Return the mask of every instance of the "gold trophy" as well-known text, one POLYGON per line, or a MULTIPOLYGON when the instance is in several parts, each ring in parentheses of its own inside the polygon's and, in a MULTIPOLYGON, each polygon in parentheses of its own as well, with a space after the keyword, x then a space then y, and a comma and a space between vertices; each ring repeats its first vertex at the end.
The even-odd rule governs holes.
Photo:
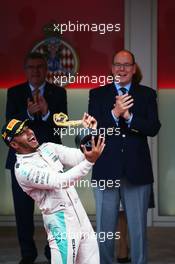
MULTIPOLYGON (((92 147, 91 140, 93 135, 95 137, 95 141, 96 141, 98 137, 96 128, 94 129, 87 127, 88 128, 81 129, 78 134, 77 136, 76 134, 75 140, 76 146, 82 150, 81 144, 82 146, 83 144, 86 148, 86 149, 90 151, 92 147)), ((65 114, 61 112, 59 113, 55 113, 53 116, 53 120, 55 124, 59 127, 74 127, 83 124, 83 121, 81 120, 68 120, 68 116, 65 114)))
POLYGON ((65 114, 61 112, 59 113, 55 113, 53 116, 53 120, 56 125, 60 127, 78 126, 82 124, 82 120, 70 120, 69 122, 68 118, 69 117, 65 114))

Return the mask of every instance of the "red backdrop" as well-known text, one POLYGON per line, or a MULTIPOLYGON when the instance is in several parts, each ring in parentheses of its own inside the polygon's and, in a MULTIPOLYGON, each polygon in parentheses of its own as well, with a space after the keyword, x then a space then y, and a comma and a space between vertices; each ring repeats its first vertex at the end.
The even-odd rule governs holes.
POLYGON ((158 86, 160 89, 167 88, 175 88, 175 1, 173 0, 159 0, 158 3, 158 86))
MULTIPOLYGON (((113 53, 117 50, 123 48, 124 42, 123 36, 124 18, 124 1, 120 0, 113 0, 107 1, 95 0, 84 1, 80 0, 72 1, 62 1, 56 0, 48 1, 38 0, 27 2, 22 0, 14 1, 6 0, 1 3, 0 14, 0 30, 1 34, 0 51, 0 87, 5 88, 9 87, 25 80, 23 69, 23 61, 26 54, 38 42, 44 39, 43 26, 54 20, 58 23, 65 23, 69 20, 73 22, 79 21, 81 23, 104 23, 121 24, 121 32, 109 32, 104 35, 94 32, 66 32, 63 36, 63 40, 67 41, 76 51, 79 57, 80 64, 79 75, 107 75, 110 73, 111 61, 113 53)), ((89 87, 86 83, 85 87, 89 87)))

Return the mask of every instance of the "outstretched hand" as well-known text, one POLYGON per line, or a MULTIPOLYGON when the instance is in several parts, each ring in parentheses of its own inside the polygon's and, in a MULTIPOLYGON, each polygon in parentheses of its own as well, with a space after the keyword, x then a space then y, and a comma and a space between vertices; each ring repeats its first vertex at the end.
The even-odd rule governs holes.
POLYGON ((82 149, 86 159, 90 162, 95 163, 96 161, 99 157, 103 151, 103 150, 105 146, 105 138, 99 136, 97 143, 95 145, 95 140, 93 136, 92 139, 92 149, 89 151, 87 151, 86 147, 83 145, 81 145, 82 149))

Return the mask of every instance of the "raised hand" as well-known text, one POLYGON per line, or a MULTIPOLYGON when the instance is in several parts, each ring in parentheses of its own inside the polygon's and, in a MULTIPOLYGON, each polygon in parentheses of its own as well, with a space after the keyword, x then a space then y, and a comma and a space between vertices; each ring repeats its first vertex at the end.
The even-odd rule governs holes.
POLYGON ((95 140, 93 136, 92 139, 92 149, 89 151, 87 151, 86 147, 83 145, 81 145, 82 149, 86 159, 90 162, 95 163, 96 161, 99 157, 103 151, 103 150, 105 146, 105 138, 99 136, 97 143, 95 145, 95 140))
POLYGON ((43 116, 47 114, 48 112, 48 104, 43 96, 39 95, 38 99, 38 103, 40 110, 40 111, 42 115, 43 116))
POLYGON ((31 98, 28 98, 27 103, 27 109, 30 115, 32 116, 36 114, 39 114, 40 112, 40 107, 38 103, 34 102, 32 102, 34 101, 29 99, 31 98))
POLYGON ((82 119, 82 123, 85 128, 89 128, 96 129, 97 127, 97 123, 96 119, 92 116, 85 112, 82 119))
POLYGON ((134 101, 131 95, 125 94, 124 95, 118 96, 116 96, 116 102, 113 109, 112 110, 115 116, 119 118, 121 116, 126 119, 129 119, 130 113, 129 114, 129 109, 134 105, 133 101, 134 101))

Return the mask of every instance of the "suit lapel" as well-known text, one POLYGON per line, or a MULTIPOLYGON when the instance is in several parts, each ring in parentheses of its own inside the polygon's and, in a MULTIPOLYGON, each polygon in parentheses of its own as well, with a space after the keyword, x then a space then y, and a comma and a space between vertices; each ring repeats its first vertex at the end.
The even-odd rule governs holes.
POLYGON ((133 112, 134 113, 138 111, 139 107, 138 109, 138 104, 140 108, 141 101, 140 100, 140 90, 141 88, 139 84, 132 84, 131 88, 130 89, 129 94, 133 97, 134 101, 134 104, 132 108, 130 109, 132 113, 133 112))
POLYGON ((44 88, 44 97, 48 103, 49 105, 50 100, 53 99, 53 95, 52 97, 53 93, 52 90, 49 86, 49 84, 47 81, 46 84, 44 88))
POLYGON ((26 102, 28 98, 32 99, 32 93, 28 83, 25 83, 23 88, 21 89, 21 93, 20 98, 22 99, 19 99, 26 102))
POLYGON ((136 93, 136 92, 138 88, 137 85, 136 85, 132 83, 131 86, 130 91, 129 89, 129 94, 133 96, 138 93, 136 93))
POLYGON ((113 105, 115 102, 115 96, 118 95, 117 91, 114 84, 115 83, 110 84, 110 86, 106 87, 105 88, 104 96, 104 100, 106 103, 107 104, 111 107, 113 107, 113 105))

